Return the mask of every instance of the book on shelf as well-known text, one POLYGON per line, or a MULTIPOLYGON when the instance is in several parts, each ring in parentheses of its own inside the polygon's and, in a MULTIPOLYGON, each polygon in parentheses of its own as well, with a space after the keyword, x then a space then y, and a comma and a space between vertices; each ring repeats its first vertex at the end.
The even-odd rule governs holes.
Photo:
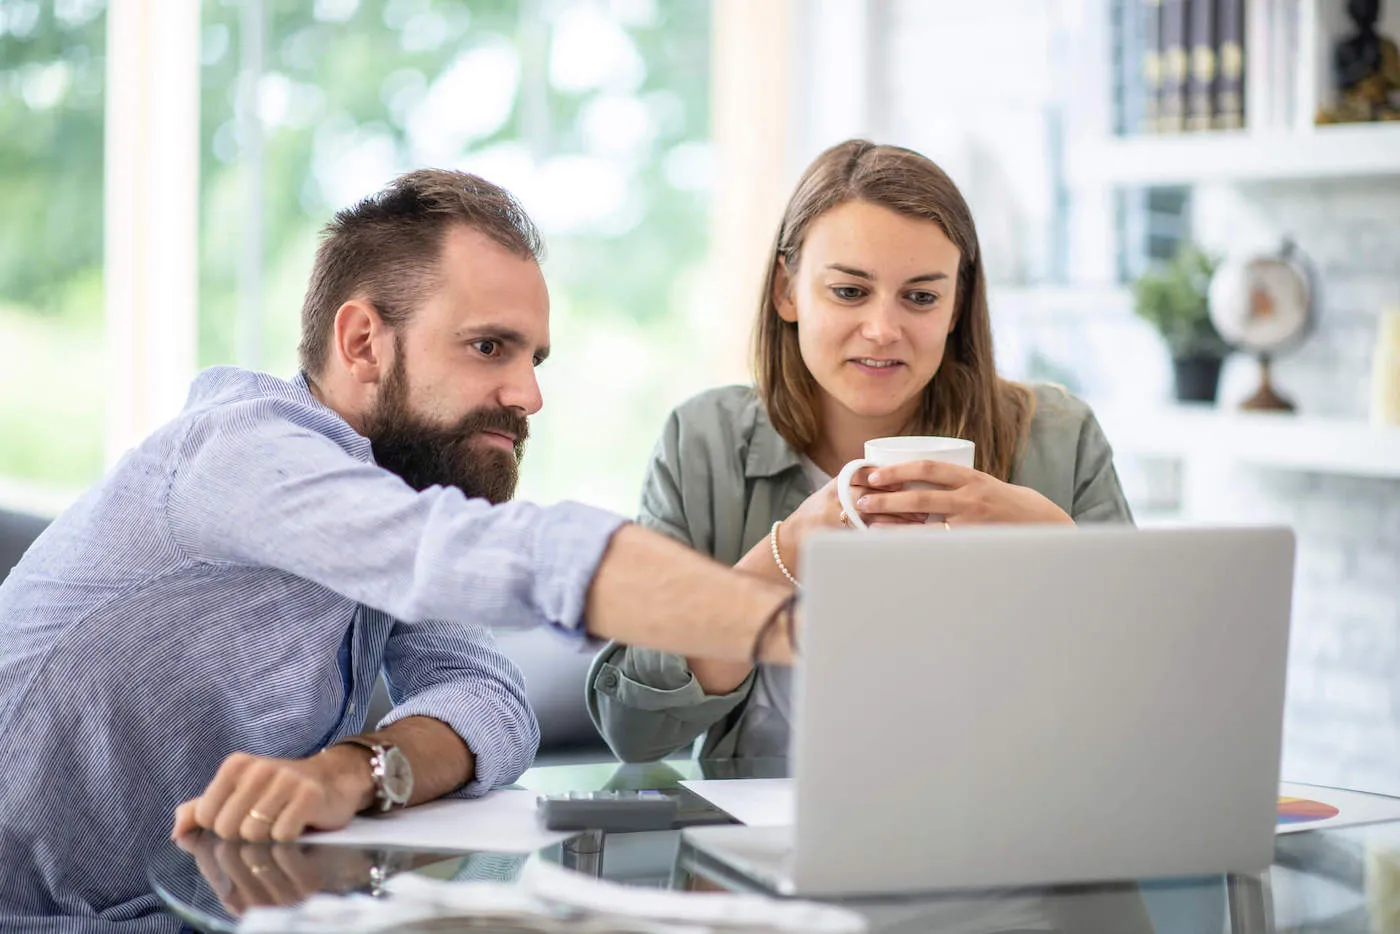
MULTIPOLYGON (((1267 133, 1305 132, 1314 128, 1319 113, 1335 103, 1332 60, 1337 42, 1355 30, 1342 0, 1120 0, 1122 70, 1118 72, 1124 106, 1120 130, 1125 133, 1247 129, 1267 133)), ((1385 4, 1378 31, 1387 36, 1400 36, 1400 0, 1385 4)))
POLYGON ((1191 131, 1211 130, 1215 118, 1217 67, 1218 56, 1216 19, 1218 0, 1191 0, 1188 10, 1187 38, 1188 56, 1188 72, 1186 82, 1184 129, 1191 131))
POLYGON ((1139 128, 1142 132, 1156 132, 1159 127, 1162 80, 1162 66, 1159 48, 1160 22, 1162 11, 1162 0, 1137 0, 1134 42, 1128 49, 1139 53, 1142 61, 1140 75, 1142 84, 1141 95, 1141 112, 1139 128))
POLYGON ((1158 50, 1161 72, 1157 127, 1161 133, 1181 132, 1185 126, 1188 67, 1187 35, 1191 0, 1162 0, 1158 50))
POLYGON ((1212 125, 1215 129, 1229 130, 1242 129, 1245 124, 1245 50, 1244 46, 1245 0, 1216 0, 1216 29, 1217 69, 1214 111, 1212 125))

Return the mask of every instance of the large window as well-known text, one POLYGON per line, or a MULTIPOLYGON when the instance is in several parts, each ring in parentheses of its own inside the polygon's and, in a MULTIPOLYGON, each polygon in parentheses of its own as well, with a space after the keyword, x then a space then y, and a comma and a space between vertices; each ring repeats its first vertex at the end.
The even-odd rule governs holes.
MULTIPOLYGON (((0 0, 0 266, 0 331, 9 361, 0 376, 0 502, 52 510, 98 478, 109 459, 179 407, 188 361, 159 340, 171 325, 197 321, 199 366, 231 362, 289 376, 294 370, 301 300, 319 229, 332 213, 411 167, 434 166, 473 170, 514 190, 545 232, 555 352, 540 374, 546 400, 525 465, 522 494, 546 501, 569 496, 631 512, 649 452, 669 407, 735 369, 745 316, 720 304, 707 262, 713 173, 710 134, 711 5, 693 0, 201 0, 199 32, 171 32, 155 5, 109 0, 0 0), (127 258, 111 251, 137 231, 147 238, 194 214, 176 191, 155 212, 149 200, 108 198, 108 300, 121 291, 120 315, 104 315, 104 168, 104 143, 104 124, 128 130, 157 115, 164 121, 149 136, 122 135, 122 172, 140 172, 136 158, 199 138, 198 299, 168 300, 158 314, 145 314, 147 293, 116 287, 127 258), (106 88, 107 42, 118 12, 140 40, 198 44, 198 76, 176 54, 143 72, 144 58, 122 58, 122 93, 106 88), (199 126, 160 92, 185 80, 199 82, 199 126), (156 226, 130 223, 145 211, 156 226)), ((189 268, 149 238, 135 285, 189 268)))
POLYGON ((102 293, 104 68, 106 31, 105 0, 0 0, 0 224, 0 339, 6 364, 0 368, 0 503, 44 510, 59 506, 71 492, 95 480, 103 468, 104 387, 102 293))
POLYGON ((711 381, 708 360, 694 349, 707 314, 702 267, 707 249, 710 8, 694 0, 507 0, 460 2, 417 0, 237 3, 205 0, 202 10, 200 364, 238 362, 286 375, 294 371, 299 310, 318 230, 331 214, 409 167, 434 166, 472 170, 513 190, 546 235, 554 353, 539 374, 546 399, 524 464, 522 494, 538 499, 577 498, 631 513, 648 454, 669 407, 711 381))

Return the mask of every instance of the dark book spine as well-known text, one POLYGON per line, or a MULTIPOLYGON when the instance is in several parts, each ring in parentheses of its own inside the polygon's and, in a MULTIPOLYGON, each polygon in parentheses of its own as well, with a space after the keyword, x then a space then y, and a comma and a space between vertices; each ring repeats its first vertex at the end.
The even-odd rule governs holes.
POLYGON ((1244 128, 1245 112, 1244 104, 1245 96, 1244 82, 1245 68, 1245 0, 1217 0, 1217 21, 1218 71, 1214 125, 1217 129, 1240 129, 1244 128))
POLYGON ((1158 127, 1160 132, 1179 132, 1183 129, 1186 112, 1185 97, 1188 66, 1187 35, 1190 0, 1163 0, 1159 45, 1162 74, 1158 127))
POLYGON ((1140 131, 1152 134, 1159 129, 1162 82, 1162 65, 1160 51, 1160 34, 1162 7, 1162 0, 1140 0, 1136 7, 1139 19, 1137 32, 1141 54, 1142 106, 1140 131))
POLYGON ((1215 91, 1217 75, 1216 16, 1218 0, 1192 0, 1189 12, 1188 35, 1188 73, 1186 81, 1186 110, 1185 129, 1193 131, 1209 130, 1214 124, 1215 91))

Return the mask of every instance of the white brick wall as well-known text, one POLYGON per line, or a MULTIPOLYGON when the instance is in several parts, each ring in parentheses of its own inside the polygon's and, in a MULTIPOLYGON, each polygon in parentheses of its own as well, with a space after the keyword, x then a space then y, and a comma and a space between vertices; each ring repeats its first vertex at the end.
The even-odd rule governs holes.
MULTIPOLYGON (((1220 465, 1193 465, 1186 484, 1193 519, 1280 523, 1295 526, 1299 547, 1284 760, 1286 777, 1400 792, 1400 482, 1301 474, 1220 465)), ((1028 0, 985 0, 974 5, 940 0, 889 0, 885 10, 883 139, 915 147, 943 164, 964 189, 977 217, 990 272, 999 283, 1034 279, 1048 252, 1050 192, 1044 105, 1058 77, 1049 55, 1050 5, 1028 0)), ((1219 186, 1196 191, 1193 224, 1197 237, 1211 248, 1273 248, 1285 234, 1292 236, 1320 271, 1322 307, 1317 330, 1301 348, 1276 362, 1276 384, 1311 414, 1365 418, 1369 396, 1370 355, 1380 308, 1400 304, 1400 180, 1219 186)), ((1141 399, 1160 397, 1168 380, 1165 354, 1126 314, 1065 304, 1033 314, 1004 301, 993 305, 1003 368, 1022 375, 1034 353, 1070 369, 1089 394, 1141 399)), ((1237 356, 1227 366, 1222 392, 1227 405, 1252 392, 1258 375, 1252 360, 1237 356)), ((1096 268, 1094 261, 1072 256, 1070 268, 1096 268)))
MULTIPOLYGON (((1288 521, 1295 526, 1299 542, 1293 639, 1291 648, 1284 769, 1289 776, 1400 793, 1400 482, 1339 476, 1295 475, 1244 469, 1232 472, 1213 489, 1194 488, 1193 514, 1206 518, 1288 521)), ((1252 185, 1197 190, 1193 222, 1197 237, 1212 249, 1264 246, 1291 235, 1319 272, 1321 304, 1317 328, 1305 344, 1276 363, 1276 384, 1309 413, 1364 419, 1368 413, 1371 353, 1381 308, 1400 304, 1400 179, 1252 185)), ((1250 392, 1258 374, 1250 360, 1238 359, 1231 363, 1223 389, 1227 401, 1250 392)))

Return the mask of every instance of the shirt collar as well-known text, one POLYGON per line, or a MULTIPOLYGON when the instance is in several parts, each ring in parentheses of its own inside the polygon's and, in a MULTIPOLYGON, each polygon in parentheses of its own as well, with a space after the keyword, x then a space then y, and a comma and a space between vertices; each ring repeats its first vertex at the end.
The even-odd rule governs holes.
POLYGON ((800 466, 800 456, 777 431, 770 420, 764 404, 760 399, 755 399, 756 410, 754 428, 748 449, 744 470, 746 478, 759 478, 775 476, 800 466))
POLYGON ((370 440, 359 433, 337 412, 322 402, 312 391, 307 377, 304 371, 299 370, 289 382, 293 387, 304 403, 327 412, 336 418, 345 430, 337 434, 335 440, 357 459, 368 463, 377 465, 370 440))

